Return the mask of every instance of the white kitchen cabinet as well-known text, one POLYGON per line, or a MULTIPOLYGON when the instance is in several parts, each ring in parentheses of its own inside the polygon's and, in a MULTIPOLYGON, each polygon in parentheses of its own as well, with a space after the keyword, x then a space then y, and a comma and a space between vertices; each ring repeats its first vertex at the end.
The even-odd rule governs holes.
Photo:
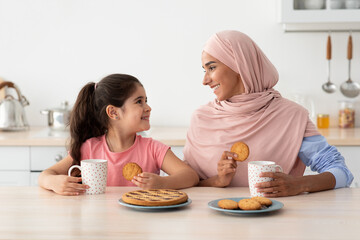
POLYGON ((0 171, 4 171, 15 170, 15 171, 22 170, 30 170, 30 166, 29 157, 30 154, 29 147, 17 147, 7 146, 5 147, 0 147, 0 171))
POLYGON ((48 168, 67 156, 67 151, 65 147, 57 147, 33 146, 31 147, 30 156, 30 168, 31 172, 30 177, 30 185, 33 186, 38 186, 38 177, 41 172, 42 171, 48 168))
POLYGON ((29 147, 17 147, 7 146, 5 147, 0 147, 0 186, 26 186, 30 184, 30 174, 29 151, 29 147))
POLYGON ((0 171, 0 186, 29 186, 30 184, 30 171, 0 171))
POLYGON ((31 172, 30 175, 30 186, 38 186, 38 178, 41 172, 31 172))
POLYGON ((336 8, 331 0, 323 0, 323 9, 310 9, 306 8, 306 2, 311 0, 280 0, 280 8, 279 21, 284 24, 284 29, 289 31, 304 30, 334 30, 332 31, 341 30, 349 30, 358 31, 360 28, 360 8, 353 9, 349 9, 345 7, 345 2, 343 1, 340 8, 336 8))
POLYGON ((31 147, 30 158, 30 168, 32 172, 41 171, 48 168, 67 156, 67 152, 65 148, 66 147, 45 147, 42 146, 38 147, 31 147))
POLYGON ((7 146, 5 147, 0 147, 0 185, 5 186, 22 186, 37 185, 37 177, 41 171, 51 166, 64 157, 67 153, 65 147, 25 146, 7 146))

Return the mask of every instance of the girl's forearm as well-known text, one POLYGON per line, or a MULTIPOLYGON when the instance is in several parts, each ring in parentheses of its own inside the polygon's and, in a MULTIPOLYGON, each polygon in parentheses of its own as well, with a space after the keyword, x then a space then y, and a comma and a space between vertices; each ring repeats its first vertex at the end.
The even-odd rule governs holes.
POLYGON ((48 170, 44 170, 39 176, 38 181, 39 186, 40 186, 46 189, 51 190, 52 190, 52 182, 51 180, 54 175, 58 175, 57 174, 55 171, 47 169, 48 170))
POLYGON ((168 176, 164 177, 164 185, 163 183, 164 188, 177 189, 186 188, 194 186, 198 184, 199 180, 199 178, 195 171, 183 170, 184 171, 179 171, 178 173, 168 176))

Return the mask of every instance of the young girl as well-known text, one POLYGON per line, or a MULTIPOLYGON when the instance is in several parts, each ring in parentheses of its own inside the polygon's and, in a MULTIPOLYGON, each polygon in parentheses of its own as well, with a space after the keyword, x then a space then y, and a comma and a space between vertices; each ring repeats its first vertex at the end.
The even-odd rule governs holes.
POLYGON ((137 186, 144 189, 169 188, 175 189, 191 187, 197 184, 199 180, 197 173, 190 167, 174 155, 168 146, 150 138, 144 138, 135 133, 150 129, 149 121, 151 108, 147 103, 147 99, 145 91, 139 80, 132 76, 123 74, 113 74, 106 77, 96 84, 92 82, 85 85, 79 93, 70 118, 70 130, 71 138, 69 155, 51 167, 42 172, 39 177, 39 186, 63 195, 77 195, 85 192, 89 186, 81 184, 81 176, 67 176, 68 169, 73 165, 79 165, 81 160, 88 159, 108 159, 108 173, 107 186, 137 186), (122 175, 122 167, 129 162, 136 162, 144 171, 129 182, 122 175), (160 169, 170 176, 159 177, 160 169))

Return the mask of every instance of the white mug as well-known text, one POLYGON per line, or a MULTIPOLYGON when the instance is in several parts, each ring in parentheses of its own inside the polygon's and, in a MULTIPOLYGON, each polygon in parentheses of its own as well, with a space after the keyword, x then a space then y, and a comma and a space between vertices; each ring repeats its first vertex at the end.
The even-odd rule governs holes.
POLYGON ((71 176, 71 172, 74 168, 78 168, 81 172, 82 179, 82 183, 88 185, 89 187, 90 188, 86 189, 86 194, 100 194, 105 193, 106 186, 107 182, 107 160, 99 159, 91 159, 87 160, 82 160, 80 163, 81 166, 77 165, 72 165, 68 171, 68 175, 71 176))
POLYGON ((257 192, 257 187, 256 189, 255 184, 262 182, 266 182, 274 180, 272 179, 274 178, 264 177, 259 177, 260 173, 267 172, 281 172, 283 171, 281 167, 274 162, 270 161, 253 161, 248 163, 248 178, 249 186, 251 197, 260 196, 264 196, 264 193, 260 192, 257 192))

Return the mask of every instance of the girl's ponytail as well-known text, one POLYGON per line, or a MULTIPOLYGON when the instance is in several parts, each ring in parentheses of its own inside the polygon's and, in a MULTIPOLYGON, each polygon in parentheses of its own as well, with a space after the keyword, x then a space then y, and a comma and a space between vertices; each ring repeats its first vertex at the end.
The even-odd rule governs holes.
POLYGON ((71 138, 70 145, 70 152, 73 159, 73 165, 79 165, 81 157, 81 153, 80 150, 83 143, 88 139, 92 137, 96 137, 105 134, 106 128, 98 119, 96 112, 95 105, 95 83, 92 82, 87 84, 83 87, 78 95, 77 99, 71 113, 70 118, 70 134, 71 138))

